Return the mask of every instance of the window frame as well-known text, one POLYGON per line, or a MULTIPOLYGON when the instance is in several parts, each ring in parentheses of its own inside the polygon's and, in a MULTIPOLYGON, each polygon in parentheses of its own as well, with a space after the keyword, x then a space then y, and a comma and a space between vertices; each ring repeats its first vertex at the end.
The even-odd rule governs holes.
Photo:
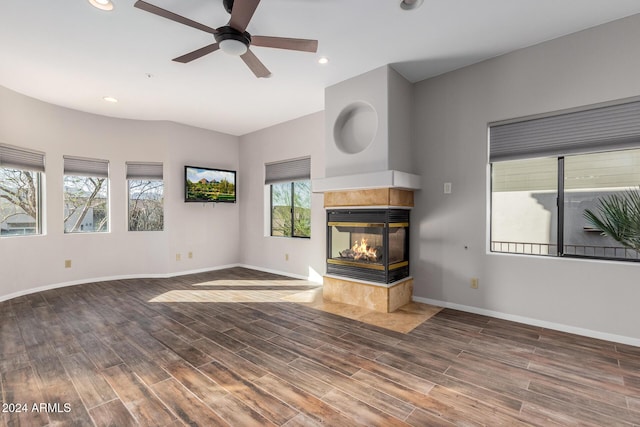
MULTIPOLYGON (((295 186, 296 182, 310 182, 310 180, 297 180, 299 181, 282 182, 269 184, 270 203, 269 228, 271 237, 293 238, 306 239, 311 239, 311 229, 308 236, 296 235, 295 232, 295 186), (273 186, 279 184, 289 184, 290 196, 291 203, 289 207, 289 212, 291 223, 290 235, 277 236, 273 234, 273 222, 274 218, 273 214, 274 210, 273 199, 273 186)), ((311 209, 311 198, 309 198, 309 209, 311 209)))
POLYGON ((155 232, 164 231, 164 179, 155 179, 133 178, 129 178, 126 180, 127 184, 127 231, 132 232, 155 232), (131 229, 131 215, 132 211, 131 200, 132 202, 131 193, 131 181, 136 181, 140 182, 142 181, 151 183, 154 182, 158 182, 162 183, 162 195, 160 204, 162 212, 162 223, 160 228, 156 229, 131 229))
MULTIPOLYGON (((0 235, 0 237, 41 236, 45 234, 44 224, 45 208, 43 201, 43 192, 45 177, 45 153, 40 151, 33 150, 11 145, 0 143, 0 168, 7 170, 23 173, 31 173, 36 182, 34 190, 35 205, 35 233, 11 234, 0 235)), ((23 211, 25 209, 19 208, 23 211)), ((28 215, 25 211, 24 214, 28 215)))
POLYGON ((307 238, 311 238, 311 218, 309 218, 309 236, 295 235, 295 226, 296 222, 295 213, 295 203, 296 199, 295 184, 301 182, 309 183, 309 215, 311 215, 311 156, 304 156, 304 157, 265 163, 265 186, 269 186, 269 215, 264 215, 265 223, 268 216, 269 222, 269 230, 268 235, 265 228, 265 235, 276 237, 307 238), (283 235, 283 236, 274 235, 273 231, 274 211, 274 185, 282 185, 285 184, 290 184, 289 190, 290 200, 289 213, 291 224, 290 236, 283 235))
POLYGON ((164 231, 164 203, 165 197, 164 193, 165 187, 163 169, 163 163, 159 162, 148 162, 128 161, 126 164, 126 183, 127 205, 127 231, 131 232, 160 231, 164 231), (161 228, 157 229, 148 229, 140 230, 131 228, 131 181, 161 182, 162 187, 161 196, 161 213, 162 221, 161 228))
POLYGON ((100 191, 102 191, 102 186, 107 186, 104 188, 105 196, 105 211, 106 221, 104 230, 95 230, 95 223, 93 226, 93 230, 89 231, 81 230, 83 229, 67 231, 67 220, 63 217, 63 226, 64 234, 76 234, 111 233, 110 187, 109 168, 109 161, 105 160, 93 159, 70 156, 63 156, 64 164, 63 177, 63 213, 67 208, 67 198, 66 181, 67 177, 104 179, 100 191))
POLYGON ((15 171, 32 173, 36 182, 35 189, 36 214, 35 223, 36 232, 32 233, 8 234, 0 234, 0 238, 34 236, 41 236, 45 234, 43 227, 44 222, 43 213, 43 187, 44 173, 39 171, 32 170, 15 167, 8 167, 0 166, 0 169, 3 169, 15 171))
MULTIPOLYGON (((622 262, 640 262, 640 252, 637 258, 612 256, 587 255, 585 254, 567 253, 565 246, 565 197, 566 193, 565 186, 566 175, 565 170, 565 161, 567 157, 577 157, 583 155, 595 154, 592 152, 567 155, 560 155, 547 158, 556 160, 557 164, 556 175, 557 180, 556 207, 556 243, 549 246, 556 246, 556 251, 545 254, 494 250, 493 245, 493 216, 494 212, 493 199, 493 168, 495 163, 501 163, 504 161, 499 161, 490 163, 490 201, 489 224, 489 253, 534 256, 541 256, 555 258, 568 258, 592 260, 600 260, 622 262)), ((601 153, 616 153, 630 150, 623 148, 599 152, 601 153)), ((621 244, 620 249, 626 249, 621 244)), ((626 248, 629 251, 634 249, 626 248)))
POLYGON ((524 117, 488 123, 488 162, 491 171, 489 189, 490 197, 488 221, 489 227, 488 245, 490 252, 503 253, 493 250, 492 233, 494 208, 493 203, 493 165, 499 162, 539 158, 557 158, 557 199, 556 203, 557 257, 576 257, 586 259, 600 259, 618 261, 638 261, 634 258, 623 258, 602 256, 575 254, 567 254, 565 248, 565 188, 565 159, 576 156, 596 153, 617 152, 640 148, 640 97, 633 97, 524 117))

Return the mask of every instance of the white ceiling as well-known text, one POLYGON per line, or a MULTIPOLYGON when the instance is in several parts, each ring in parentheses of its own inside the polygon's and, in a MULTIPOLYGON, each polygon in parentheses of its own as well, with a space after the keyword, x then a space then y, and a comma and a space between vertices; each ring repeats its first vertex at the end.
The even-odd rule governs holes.
MULTIPOLYGON (((0 5, 0 85, 47 102, 97 114, 131 119, 168 120, 237 135, 244 134, 323 109, 325 87, 390 63, 410 81, 414 82, 517 49, 640 12, 640 0, 425 0, 422 8, 407 12, 399 7, 400 0, 263 0, 247 29, 251 34, 315 39, 319 40, 318 54, 257 47, 251 48, 273 74, 270 79, 257 79, 240 59, 219 51, 187 64, 174 63, 170 59, 214 42, 211 35, 132 7, 135 0, 114 0, 115 9, 109 13, 92 7, 87 0, 1 0, 0 5), (114 104, 103 101, 104 96, 114 96, 120 101, 114 104), (319 56, 328 56, 330 64, 318 65, 319 56)), ((221 0, 148 0, 148 2, 212 27, 224 26, 229 19, 221 0)))

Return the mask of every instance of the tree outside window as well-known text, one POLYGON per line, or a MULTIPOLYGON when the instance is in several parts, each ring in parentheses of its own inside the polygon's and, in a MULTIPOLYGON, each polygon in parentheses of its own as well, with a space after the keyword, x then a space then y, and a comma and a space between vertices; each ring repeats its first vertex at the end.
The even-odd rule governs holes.
POLYGON ((311 188, 309 180, 271 184, 271 235, 274 236, 309 238, 311 234, 311 188))
POLYGON ((64 175, 64 227, 65 233, 103 232, 108 232, 108 179, 99 177, 78 176, 72 175, 64 175))
POLYGON ((163 189, 164 185, 162 180, 135 179, 128 179, 129 201, 129 231, 162 231, 164 223, 163 200, 163 189))

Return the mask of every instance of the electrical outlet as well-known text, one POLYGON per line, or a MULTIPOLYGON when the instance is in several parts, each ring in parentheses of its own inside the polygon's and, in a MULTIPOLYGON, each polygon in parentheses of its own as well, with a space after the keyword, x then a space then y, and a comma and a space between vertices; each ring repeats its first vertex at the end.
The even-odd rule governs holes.
POLYGON ((471 278, 471 288, 474 289, 478 289, 478 278, 471 278))
POLYGON ((71 268, 72 266, 72 260, 65 260, 64 263, 65 268, 71 268))
POLYGON ((451 194, 452 192, 452 183, 450 182, 445 182, 444 184, 444 188, 443 190, 444 194, 451 194))
POLYGON ((188 252, 188 258, 191 259, 193 258, 193 252, 188 252))
POLYGON ((285 255, 285 261, 288 261, 289 259, 289 255, 287 252, 285 255))
POLYGON ((176 255, 176 261, 181 261, 181 255, 182 254, 178 253, 176 255))

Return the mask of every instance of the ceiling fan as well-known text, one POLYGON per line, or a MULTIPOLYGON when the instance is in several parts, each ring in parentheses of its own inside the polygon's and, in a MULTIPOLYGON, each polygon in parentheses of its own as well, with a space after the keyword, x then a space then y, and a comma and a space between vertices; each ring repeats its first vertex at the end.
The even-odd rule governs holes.
POLYGON ((187 63, 213 52, 219 49, 232 55, 239 56, 257 77, 269 77, 271 73, 250 49, 250 45, 308 52, 317 52, 317 40, 264 36, 253 36, 245 30, 261 0, 223 0, 224 7, 231 16, 228 24, 218 28, 213 28, 161 8, 141 0, 137 0, 134 7, 182 24, 195 28, 213 35, 215 39, 215 43, 210 44, 199 49, 173 59, 175 62, 187 63))

